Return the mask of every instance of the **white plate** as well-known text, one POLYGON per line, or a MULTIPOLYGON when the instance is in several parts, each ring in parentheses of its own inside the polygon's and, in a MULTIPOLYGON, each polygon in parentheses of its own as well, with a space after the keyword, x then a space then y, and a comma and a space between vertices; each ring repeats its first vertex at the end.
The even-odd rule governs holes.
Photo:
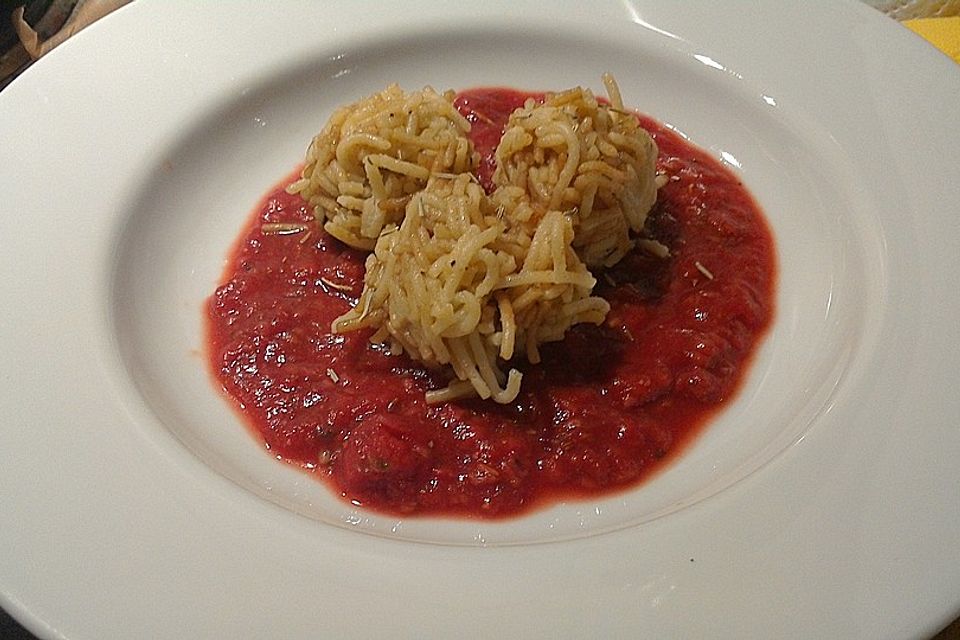
POLYGON ((3 377, 0 389, 0 602, 42 637, 140 637, 910 637, 930 634, 960 612, 960 397, 954 380, 960 361, 960 306, 957 295, 960 140, 960 70, 901 27, 859 3, 665 4, 625 1, 545 9, 535 2, 456 4, 271 3, 264 6, 139 1, 68 41, 0 94, 0 275, 3 377), (768 215, 779 249, 778 317, 740 397, 674 465, 637 490, 603 500, 567 504, 504 523, 386 518, 346 508, 317 483, 264 454, 209 382, 201 355, 200 306, 217 282, 228 249, 258 198, 293 168, 332 108, 396 81, 409 88, 499 85, 545 90, 598 82, 613 70, 629 103, 675 127, 739 172, 768 215))

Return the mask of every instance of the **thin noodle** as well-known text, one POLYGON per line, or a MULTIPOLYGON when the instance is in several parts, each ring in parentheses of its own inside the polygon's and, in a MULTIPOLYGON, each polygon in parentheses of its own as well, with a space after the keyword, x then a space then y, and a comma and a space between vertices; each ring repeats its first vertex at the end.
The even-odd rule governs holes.
POLYGON ((440 94, 429 88, 408 94, 395 85, 336 112, 309 146, 302 176, 287 189, 302 196, 314 209, 315 217, 331 235, 354 247, 369 251, 363 289, 355 307, 332 322, 333 333, 370 329, 373 339, 432 368, 447 367, 455 376, 446 387, 426 392, 427 402, 434 403, 474 395, 501 403, 513 403, 521 389, 522 373, 509 364, 520 357, 535 365, 540 359, 539 344, 562 339, 569 328, 580 323, 603 323, 610 305, 595 295, 593 268, 611 266, 631 250, 657 194, 656 146, 633 115, 625 112, 613 77, 603 76, 612 108, 601 104, 588 89, 576 88, 548 96, 540 105, 530 99, 510 116, 495 154, 494 193, 486 194, 473 174, 479 160, 467 136, 471 124, 454 108, 452 92, 440 94))

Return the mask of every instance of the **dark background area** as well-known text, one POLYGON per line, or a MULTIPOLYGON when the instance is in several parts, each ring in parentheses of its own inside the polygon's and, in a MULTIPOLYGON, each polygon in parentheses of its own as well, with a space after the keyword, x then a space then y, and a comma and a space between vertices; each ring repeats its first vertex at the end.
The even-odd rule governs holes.
POLYGON ((52 3, 52 0, 0 0, 0 52, 5 52, 14 46, 19 41, 9 18, 16 7, 24 6, 24 17, 28 24, 34 25, 44 14, 52 3))
POLYGON ((0 609, 0 640, 33 640, 36 638, 27 631, 4 611, 0 609))

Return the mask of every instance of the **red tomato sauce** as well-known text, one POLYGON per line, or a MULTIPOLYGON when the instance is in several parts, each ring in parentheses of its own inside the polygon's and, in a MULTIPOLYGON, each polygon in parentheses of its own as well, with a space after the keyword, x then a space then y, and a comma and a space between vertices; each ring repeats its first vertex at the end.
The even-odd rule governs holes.
MULTIPOLYGON (((520 364, 524 382, 518 399, 509 406, 475 400, 426 405, 423 392, 446 385, 448 373, 430 371, 404 356, 391 356, 368 340, 369 332, 332 335, 329 324, 355 303, 362 289, 365 256, 318 230, 285 235, 263 235, 262 223, 312 221, 308 205, 279 186, 262 201, 238 241, 220 286, 208 302, 208 355, 216 379, 270 453, 315 475, 350 502, 390 515, 437 515, 495 518, 519 514, 566 499, 585 499, 636 486, 676 456, 736 392, 773 315, 776 271, 773 240, 759 209, 737 177, 704 152, 654 120, 640 116, 660 148, 658 168, 673 177, 661 190, 649 224, 652 235, 670 248, 672 255, 661 260, 637 249, 609 271, 599 274, 596 293, 610 301, 611 309, 604 326, 578 325, 560 342, 543 345, 541 365, 520 364)), ((502 89, 476 89, 459 94, 456 105, 473 123, 472 139, 485 159, 477 175, 487 186, 493 170, 492 155, 508 114, 532 94, 502 89)))

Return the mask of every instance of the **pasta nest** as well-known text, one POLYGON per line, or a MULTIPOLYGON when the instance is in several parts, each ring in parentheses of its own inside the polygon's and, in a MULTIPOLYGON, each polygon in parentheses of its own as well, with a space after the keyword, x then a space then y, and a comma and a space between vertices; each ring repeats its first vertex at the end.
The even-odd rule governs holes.
POLYGON ((514 368, 504 375, 497 360, 510 361, 519 350, 530 362, 539 362, 539 343, 560 340, 572 325, 582 322, 602 323, 610 306, 604 299, 590 294, 596 281, 572 247, 574 233, 571 218, 558 211, 547 212, 536 226, 510 226, 510 212, 495 206, 468 174, 451 179, 436 178, 410 200, 400 226, 382 233, 367 261, 363 292, 356 306, 333 323, 335 333, 374 327, 373 342, 389 342, 394 353, 406 352, 418 361, 436 365, 451 365, 459 382, 427 395, 432 403, 472 394, 502 402, 511 402, 519 393, 521 374, 514 368))
POLYGON ((496 185, 510 185, 524 189, 533 203, 547 210, 571 210, 576 236, 574 245, 589 267, 608 267, 617 263, 633 246, 631 235, 642 231, 649 211, 656 199, 655 168, 657 149, 654 141, 640 125, 635 115, 601 103, 589 90, 577 87, 551 96, 542 105, 530 100, 511 115, 496 153, 497 168, 493 180, 496 185))
POLYGON ((432 174, 447 172, 457 174, 472 171, 477 162, 476 154, 467 136, 471 125, 453 106, 453 91, 440 94, 429 88, 407 94, 396 85, 391 85, 381 92, 335 111, 323 129, 310 143, 300 179, 291 185, 290 191, 301 195, 317 212, 327 232, 350 246, 371 251, 386 225, 400 222, 411 196, 423 188, 432 174))

